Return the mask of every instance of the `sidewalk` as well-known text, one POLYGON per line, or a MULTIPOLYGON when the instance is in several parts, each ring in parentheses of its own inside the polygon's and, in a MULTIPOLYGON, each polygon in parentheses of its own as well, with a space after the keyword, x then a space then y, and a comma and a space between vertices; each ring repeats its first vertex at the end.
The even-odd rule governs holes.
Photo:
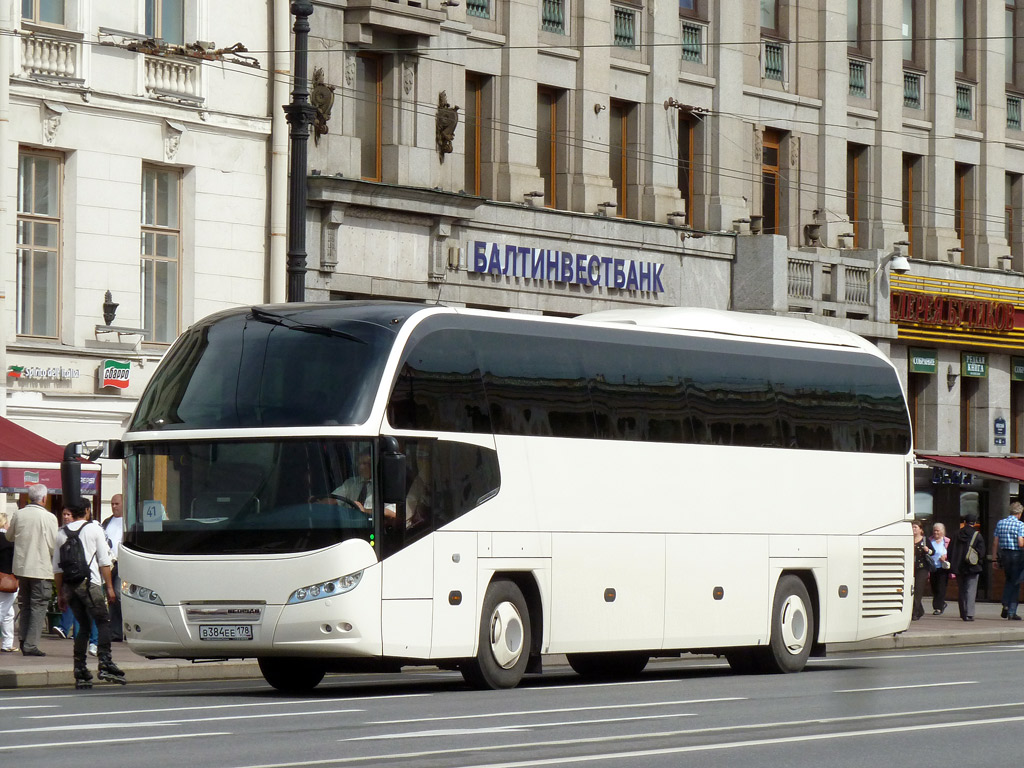
MULTIPOLYGON (((960 621, 955 603, 950 603, 943 616, 934 616, 929 612, 921 620, 912 622, 909 630, 903 634, 854 643, 829 644, 829 654, 849 651, 884 650, 1004 642, 1024 642, 1024 622, 1010 622, 999 618, 1001 607, 997 604, 977 604, 976 621, 969 623, 960 621)), ((132 653, 125 643, 114 643, 113 659, 125 672, 130 683, 225 679, 261 678, 255 659, 199 663, 182 660, 147 660, 132 653)), ((53 686, 72 686, 72 641, 45 634, 40 645, 47 657, 24 657, 18 652, 0 655, 0 689, 9 688, 53 686)), ((550 667, 564 662, 564 657, 556 656, 545 661, 550 667)), ((89 656, 89 667, 95 672, 96 658, 89 656)))

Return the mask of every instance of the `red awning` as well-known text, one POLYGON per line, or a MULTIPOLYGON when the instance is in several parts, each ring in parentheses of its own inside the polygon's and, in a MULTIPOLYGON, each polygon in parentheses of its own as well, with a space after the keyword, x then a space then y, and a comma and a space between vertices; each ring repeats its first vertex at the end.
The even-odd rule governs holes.
POLYGON ((64 448, 5 418, 0 416, 0 461, 14 461, 44 463, 59 463, 63 458, 64 448))
POLYGON ((1024 482, 1024 458, 971 456, 950 456, 917 454, 918 459, 927 463, 939 466, 949 467, 1001 479, 1024 482))

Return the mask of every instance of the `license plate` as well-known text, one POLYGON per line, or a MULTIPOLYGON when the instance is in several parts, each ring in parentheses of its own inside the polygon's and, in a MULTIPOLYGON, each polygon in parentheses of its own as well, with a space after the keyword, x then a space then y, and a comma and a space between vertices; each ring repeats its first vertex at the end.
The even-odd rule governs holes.
POLYGON ((252 625, 199 625, 199 640, 253 640, 252 625))

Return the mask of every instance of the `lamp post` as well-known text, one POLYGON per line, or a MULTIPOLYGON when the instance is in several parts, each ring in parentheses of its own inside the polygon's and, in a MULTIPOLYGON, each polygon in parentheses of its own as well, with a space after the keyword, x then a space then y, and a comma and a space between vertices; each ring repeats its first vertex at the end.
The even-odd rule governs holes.
POLYGON ((294 31, 294 42, 295 50, 292 101, 283 107, 290 127, 290 162, 287 270, 287 302, 303 302, 306 265, 305 238, 305 219, 307 203, 307 148, 310 126, 314 121, 315 109, 309 102, 308 79, 308 35, 310 28, 308 20, 313 11, 312 0, 292 0, 290 7, 291 13, 295 16, 294 31))

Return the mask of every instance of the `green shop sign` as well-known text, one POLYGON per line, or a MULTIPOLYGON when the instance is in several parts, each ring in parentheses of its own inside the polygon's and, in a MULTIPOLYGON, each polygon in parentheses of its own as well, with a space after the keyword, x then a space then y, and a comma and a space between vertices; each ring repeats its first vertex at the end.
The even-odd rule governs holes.
POLYGON ((1016 381, 1024 381, 1024 357, 1019 357, 1013 356, 1011 359, 1011 380, 1016 381))
MULTIPOLYGON (((909 347, 908 354, 909 371, 912 373, 935 374, 937 371, 937 351, 933 349, 919 348, 909 347)), ((1024 367, 1022 367, 1022 376, 1024 376, 1024 367)), ((1020 359, 1024 364, 1024 358, 1020 359)))
POLYGON ((983 378, 987 377, 987 357, 985 354, 971 353, 962 353, 961 366, 961 375, 968 377, 983 378))

